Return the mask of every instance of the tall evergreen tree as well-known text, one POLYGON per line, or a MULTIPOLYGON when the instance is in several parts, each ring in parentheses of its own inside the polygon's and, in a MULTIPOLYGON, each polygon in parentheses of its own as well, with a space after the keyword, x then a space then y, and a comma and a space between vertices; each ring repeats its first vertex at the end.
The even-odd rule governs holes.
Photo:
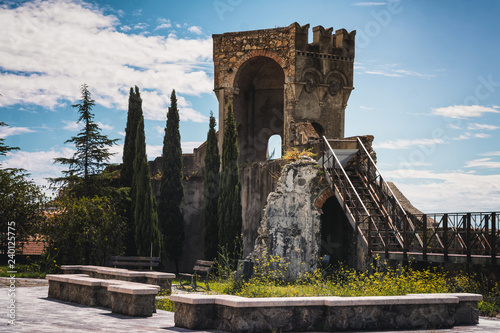
POLYGON ((215 118, 211 112, 210 119, 209 130, 207 136, 205 163, 204 188, 204 204, 203 208, 204 226, 204 248, 205 258, 208 260, 212 260, 217 257, 218 245, 218 199, 219 187, 220 165, 220 159, 217 135, 215 128, 216 122, 215 118))
POLYGON ((77 108, 80 115, 78 121, 83 123, 83 128, 80 133, 64 143, 74 143, 76 148, 75 154, 70 158, 56 158, 54 162, 70 166, 68 171, 63 171, 65 177, 53 179, 54 183, 62 183, 68 187, 76 196, 91 196, 98 195, 103 186, 101 172, 105 167, 109 165, 108 161, 113 154, 109 152, 109 147, 115 145, 118 139, 108 139, 106 135, 102 135, 100 127, 94 121, 94 115, 91 111, 96 101, 92 99, 87 84, 82 84, 81 89, 82 96, 79 103, 71 106, 77 108))
POLYGON ((158 223, 155 199, 152 190, 150 172, 146 154, 146 148, 144 126, 144 119, 142 116, 138 125, 136 141, 136 151, 134 163, 134 175, 132 183, 132 192, 135 193, 134 215, 135 225, 135 240, 138 256, 150 256, 152 251, 153 256, 158 256, 160 253, 160 234, 158 228, 158 223))
POLYGON ((177 99, 174 89, 171 95, 171 105, 168 110, 162 153, 163 158, 160 194, 158 205, 158 213, 160 229, 164 237, 163 248, 167 257, 174 261, 176 272, 179 273, 179 260, 182 254, 184 238, 184 225, 182 209, 181 205, 183 197, 183 185, 182 180, 183 176, 182 153, 179 129, 179 112, 177 106, 177 99))
MULTIPOLYGON (((137 130, 140 119, 143 117, 142 104, 139 88, 135 85, 135 89, 130 87, 127 121, 125 132, 125 138, 123 152, 123 162, 120 174, 120 183, 122 187, 131 188, 134 174, 134 163, 136 151, 136 146, 137 130)), ((135 227, 134 214, 135 194, 131 189, 129 192, 129 196, 124 196, 123 203, 125 213, 124 214, 127 221, 127 229, 125 237, 125 254, 131 256, 136 255, 137 251, 135 244, 135 227)))
POLYGON ((123 162, 120 174, 121 187, 131 187, 133 175, 134 163, 136 146, 135 141, 136 140, 138 124, 143 114, 142 109, 142 100, 140 95, 139 88, 135 85, 135 92, 133 88, 130 89, 127 119, 127 123, 125 131, 125 138, 123 152, 123 162))
POLYGON ((240 194, 241 188, 238 163, 238 152, 237 133, 235 120, 231 104, 229 102, 227 115, 224 125, 223 147, 222 158, 222 166, 220 176, 218 206, 219 224, 219 244, 221 248, 225 248, 228 251, 229 257, 235 260, 239 258, 241 254, 242 211, 240 194))
MULTIPOLYGON (((4 138, 0 138, 0 156, 4 156, 10 151, 14 150, 18 150, 21 148, 17 147, 12 147, 5 145, 4 140, 5 140, 4 138)), ((5 123, 0 121, 0 126, 9 126, 5 123)))

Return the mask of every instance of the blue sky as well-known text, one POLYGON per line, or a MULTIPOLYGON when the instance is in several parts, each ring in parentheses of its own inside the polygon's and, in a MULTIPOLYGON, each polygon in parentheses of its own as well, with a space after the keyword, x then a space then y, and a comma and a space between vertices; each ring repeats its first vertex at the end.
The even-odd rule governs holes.
POLYGON ((169 1, 93 1, 51 0, 46 1, 2 1, 0 7, 0 120, 10 125, 0 130, 8 145, 22 148, 1 158, 2 167, 24 167, 38 184, 45 184, 44 178, 58 176, 64 167, 52 164, 53 157, 72 156, 73 147, 63 143, 78 132, 76 111, 70 107, 79 97, 79 87, 85 81, 97 103, 94 112, 104 134, 121 140, 112 162, 120 163, 129 88, 136 85, 140 86, 146 120, 147 151, 150 161, 160 154, 166 113, 172 88, 177 90, 181 115, 181 134, 184 152, 190 152, 206 139, 209 112, 219 110, 213 91, 212 34, 287 26, 294 22, 357 31, 354 86, 346 111, 346 136, 374 134, 379 167, 386 178, 395 182, 415 206, 426 212, 499 210, 500 204, 500 36, 500 1, 395 1, 269 1, 251 0, 169 1))

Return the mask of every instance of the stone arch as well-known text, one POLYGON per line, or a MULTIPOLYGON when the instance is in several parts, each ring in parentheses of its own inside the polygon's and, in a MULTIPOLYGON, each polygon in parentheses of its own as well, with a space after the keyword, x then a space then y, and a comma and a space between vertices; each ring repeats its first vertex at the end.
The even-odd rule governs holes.
MULTIPOLYGON (((234 66, 234 70, 239 71, 239 70, 243 64, 247 63, 248 60, 259 57, 264 57, 269 58, 273 60, 280 65, 283 70, 287 67, 287 63, 284 58, 280 56, 275 52, 267 50, 253 50, 243 55, 240 59, 235 62, 234 66)), ((235 86, 238 80, 238 72, 234 79, 233 86, 235 86)))
POLYGON ((266 160, 268 139, 276 133, 283 138, 284 132, 284 92, 285 74, 283 68, 274 58, 263 56, 255 56, 240 64, 234 80, 233 86, 238 92, 234 97, 233 105, 237 127, 242 129, 238 134, 238 141, 240 153, 240 159, 243 163, 248 162, 262 161, 266 160))
POLYGON ((335 70, 330 70, 326 76, 325 84, 326 83, 328 83, 328 80, 333 77, 339 77, 343 80, 342 81, 343 86, 347 86, 347 79, 345 75, 341 71, 335 70))
POLYGON ((317 69, 312 67, 309 67, 304 70, 302 74, 301 80, 305 85, 303 90, 307 93, 311 93, 316 90, 316 87, 324 82, 324 78, 322 73, 317 69))
POLYGON ((329 95, 334 96, 336 96, 340 94, 345 86, 347 85, 347 79, 343 73, 337 70, 333 70, 328 73, 325 80, 325 84, 328 85, 327 92, 328 90, 329 95))
POLYGON ((332 188, 328 187, 328 188, 321 192, 316 199, 314 203, 317 208, 321 208, 326 201, 328 199, 333 196, 334 196, 334 193, 332 188))

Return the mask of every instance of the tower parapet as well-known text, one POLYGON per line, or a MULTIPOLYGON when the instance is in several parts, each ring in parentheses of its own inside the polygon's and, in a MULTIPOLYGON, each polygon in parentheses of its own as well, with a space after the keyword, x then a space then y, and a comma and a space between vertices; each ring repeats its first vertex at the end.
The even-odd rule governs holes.
MULTIPOLYGON (((353 87, 353 70, 355 39, 355 30, 349 33, 344 29, 336 30, 319 26, 312 28, 313 42, 309 43, 309 24, 302 26, 295 22, 289 26, 263 30, 224 33, 219 35, 213 35, 214 79, 214 90, 219 101, 219 122, 223 124, 228 102, 232 103, 238 130, 238 140, 242 163, 266 160, 268 139, 273 135, 279 135, 282 140, 282 150, 287 150, 297 141, 290 129, 292 124, 309 122, 324 135, 330 138, 342 138, 344 134, 344 114, 348 99, 353 87)), ((219 136, 222 143, 223 128, 219 128, 219 136)))

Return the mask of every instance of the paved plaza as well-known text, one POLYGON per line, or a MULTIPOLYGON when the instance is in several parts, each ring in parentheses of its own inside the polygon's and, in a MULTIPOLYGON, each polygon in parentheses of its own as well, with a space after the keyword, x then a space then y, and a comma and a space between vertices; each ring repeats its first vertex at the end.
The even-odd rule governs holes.
MULTIPOLYGON (((24 281, 20 284, 30 286, 16 286, 16 326, 7 325, 8 290, 5 281, 0 281, 1 285, 0 292, 0 307, 3 313, 0 317, 0 332, 122 332, 195 332, 188 330, 174 327, 174 313, 158 310, 152 317, 144 318, 135 318, 114 314, 109 309, 90 307, 47 298, 48 288, 45 282, 36 282, 24 281)), ((479 325, 456 327, 452 329, 421 331, 410 331, 413 332, 437 332, 441 333, 460 332, 500 332, 500 321, 481 318, 479 325)), ((219 331, 195 331, 199 332, 221 332, 219 331)))

